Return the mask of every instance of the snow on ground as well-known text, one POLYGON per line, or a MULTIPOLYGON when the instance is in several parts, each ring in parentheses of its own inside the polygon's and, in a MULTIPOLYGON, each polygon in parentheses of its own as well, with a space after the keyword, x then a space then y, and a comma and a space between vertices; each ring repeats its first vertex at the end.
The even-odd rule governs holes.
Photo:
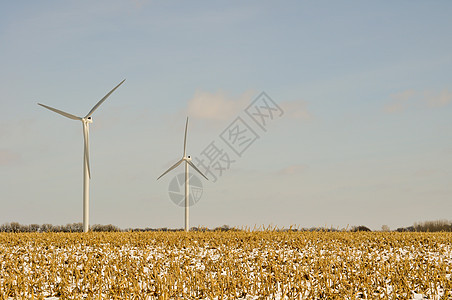
POLYGON ((33 298, 40 296, 46 299, 81 298, 100 296, 106 300, 114 297, 131 298, 135 295, 145 299, 157 299, 160 295, 168 298, 221 299, 321 299, 336 297, 351 299, 399 298, 404 299, 452 299, 452 235, 396 235, 390 236, 371 234, 354 236, 346 233, 292 234, 277 233, 267 234, 222 234, 218 236, 198 234, 192 235, 136 235, 129 233, 129 237, 125 234, 92 235, 93 239, 80 241, 77 235, 57 235, 44 239, 37 234, 35 239, 29 237, 11 242, 6 238, 0 239, 0 298, 33 298))

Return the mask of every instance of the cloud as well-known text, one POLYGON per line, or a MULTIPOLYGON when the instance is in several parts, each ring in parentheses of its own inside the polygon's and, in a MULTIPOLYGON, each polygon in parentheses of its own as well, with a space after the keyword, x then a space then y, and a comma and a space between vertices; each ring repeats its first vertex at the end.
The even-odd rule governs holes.
POLYGON ((13 164, 19 161, 20 157, 20 155, 9 150, 5 149, 0 149, 0 166, 4 166, 13 164))
POLYGON ((286 167, 280 170, 278 173, 282 175, 294 175, 302 173, 308 169, 308 166, 303 164, 295 164, 286 167))
POLYGON ((436 176, 440 176, 447 175, 448 172, 444 170, 440 169, 430 168, 423 168, 416 170, 414 173, 415 176, 423 177, 436 176))
POLYGON ((252 101, 255 91, 247 91, 236 97, 231 96, 220 90, 216 94, 198 90, 193 97, 188 103, 187 111, 189 116, 201 119, 221 121, 232 119, 235 116, 242 110, 252 101))
POLYGON ((394 94, 391 94, 390 97, 392 99, 391 103, 389 103, 384 107, 384 111, 387 113, 397 113, 406 110, 410 105, 413 99, 416 95, 416 92, 413 90, 408 90, 394 94))
POLYGON ((417 106, 417 107, 421 107, 426 105, 430 108, 434 108, 443 107, 447 105, 452 102, 452 93, 447 90, 437 93, 427 91, 421 92, 410 89, 402 92, 390 95, 391 102, 385 105, 384 110, 387 113, 398 113, 406 110, 409 108, 417 106))
MULTIPOLYGON (((221 90, 215 93, 213 93, 197 90, 192 99, 189 100, 187 109, 188 115, 201 119, 221 121, 230 120, 233 118, 246 108, 254 99, 257 93, 251 89, 238 96, 233 97, 221 90)), ((312 118, 312 114, 308 111, 306 102, 302 100, 298 100, 294 101, 284 101, 278 104, 283 109, 285 118, 308 120, 312 118)))
POLYGON ((452 93, 447 90, 443 90, 440 94, 435 94, 427 92, 425 94, 424 101, 431 107, 442 107, 447 105, 452 102, 452 93))
POLYGON ((140 9, 144 7, 144 5, 150 3, 150 1, 146 0, 131 0, 131 1, 135 8, 140 9))
POLYGON ((310 119, 312 118, 312 114, 308 111, 306 102, 302 100, 297 100, 299 101, 282 101, 280 105, 284 111, 285 115, 285 117, 288 117, 294 119, 301 119, 305 120, 310 119))
POLYGON ((24 137, 25 136, 32 134, 34 134, 35 124, 36 121, 35 118, 27 118, 23 119, 18 119, 6 122, 0 122, 0 137, 4 138, 13 136, 17 136, 19 135, 24 137))

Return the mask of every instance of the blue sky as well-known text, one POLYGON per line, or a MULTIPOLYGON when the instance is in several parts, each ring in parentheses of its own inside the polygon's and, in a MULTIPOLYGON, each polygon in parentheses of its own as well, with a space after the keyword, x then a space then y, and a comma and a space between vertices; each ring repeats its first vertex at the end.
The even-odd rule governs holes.
POLYGON ((452 48, 451 1, 316 1, 289 1, 282 3, 274 1, 182 2, 132 1, 11 1, 0 4, 0 202, 0 222, 43 223, 63 224, 82 221, 82 164, 83 138, 80 124, 39 107, 37 101, 77 115, 83 115, 122 79, 126 80, 93 115, 94 122, 91 126, 91 224, 115 224, 121 227, 164 227, 179 228, 183 226, 183 209, 172 203, 168 195, 168 184, 177 172, 155 179, 181 156, 185 116, 190 116, 188 150, 195 158, 240 115, 261 136, 214 182, 204 182, 203 198, 190 210, 192 226, 244 226, 265 225, 310 227, 314 226, 343 227, 362 224, 378 230, 384 223, 393 228, 424 220, 451 219, 452 201, 452 48), (270 121, 266 132, 260 131, 243 111, 264 90, 283 110, 285 114, 270 121))

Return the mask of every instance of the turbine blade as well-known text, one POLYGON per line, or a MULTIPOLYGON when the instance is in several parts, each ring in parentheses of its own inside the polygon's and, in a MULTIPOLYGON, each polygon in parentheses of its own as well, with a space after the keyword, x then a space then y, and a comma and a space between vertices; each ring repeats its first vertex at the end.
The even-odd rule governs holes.
POLYGON ((196 166, 191 162, 193 161, 187 160, 186 160, 188 164, 192 167, 201 175, 206 179, 209 180, 196 166))
POLYGON ((169 172, 174 169, 181 164, 184 160, 185 159, 182 159, 180 160, 175 164, 171 167, 165 172, 157 178, 157 180, 159 179, 169 172))
POLYGON ((97 108, 113 93, 125 80, 125 79, 122 81, 114 88, 99 101, 90 111, 85 117, 86 118, 90 117, 97 108))
POLYGON ((188 121, 188 117, 187 117, 185 129, 184 142, 184 153, 183 157, 186 157, 186 143, 187 137, 188 121))
POLYGON ((68 118, 75 120, 82 120, 82 118, 76 116, 65 112, 51 107, 43 104, 38 103, 38 105, 39 105, 50 110, 55 112, 68 118))
POLYGON ((89 132, 88 125, 85 123, 83 123, 84 137, 84 163, 86 164, 88 171, 89 178, 91 178, 90 169, 89 150, 89 132))

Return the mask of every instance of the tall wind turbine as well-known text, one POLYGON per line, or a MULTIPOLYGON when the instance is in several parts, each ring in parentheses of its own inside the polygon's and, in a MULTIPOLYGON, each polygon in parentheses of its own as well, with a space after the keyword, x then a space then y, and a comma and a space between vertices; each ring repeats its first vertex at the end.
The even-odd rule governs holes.
POLYGON ((185 129, 184 144, 184 148, 183 157, 176 163, 161 175, 157 178, 157 180, 159 179, 169 172, 177 167, 184 162, 185 162, 185 231, 189 231, 189 165, 193 168, 201 175, 206 179, 208 180, 208 178, 192 163, 191 158, 191 157, 186 155, 187 136, 188 122, 188 117, 187 117, 185 129))
POLYGON ((125 81, 125 79, 114 88, 99 101, 88 113, 85 117, 79 117, 65 112, 39 103, 37 104, 44 107, 59 114, 71 119, 81 121, 83 126, 84 142, 84 170, 83 193, 83 231, 88 233, 89 229, 89 185, 90 173, 89 150, 89 124, 93 122, 91 116, 98 107, 125 81))

